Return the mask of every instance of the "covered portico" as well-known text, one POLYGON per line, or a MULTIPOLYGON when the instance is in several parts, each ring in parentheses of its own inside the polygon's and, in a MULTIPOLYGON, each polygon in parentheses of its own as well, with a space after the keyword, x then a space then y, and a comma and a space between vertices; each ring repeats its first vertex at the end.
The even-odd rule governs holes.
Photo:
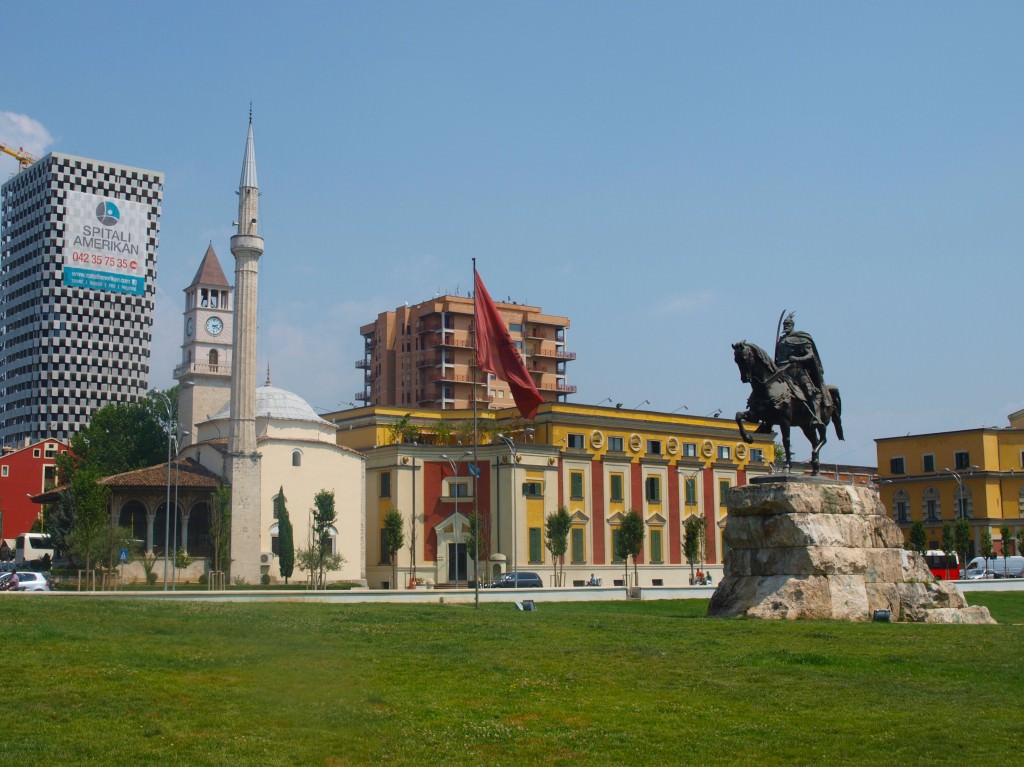
POLYGON ((194 557, 211 557, 210 517, 213 506, 213 494, 223 483, 220 477, 189 457, 103 478, 99 482, 111 489, 110 506, 112 523, 132 530, 132 537, 139 542, 146 554, 160 556, 178 549, 194 557), (171 518, 167 519, 168 499, 172 510, 171 518), (173 545, 166 545, 169 537, 173 545))

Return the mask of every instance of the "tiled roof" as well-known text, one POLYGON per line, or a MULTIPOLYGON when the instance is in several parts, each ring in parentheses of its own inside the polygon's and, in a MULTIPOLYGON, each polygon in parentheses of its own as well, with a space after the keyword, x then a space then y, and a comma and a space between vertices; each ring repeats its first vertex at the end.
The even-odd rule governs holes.
POLYGON ((194 287, 200 284, 217 287, 230 287, 227 279, 224 273, 211 243, 208 248, 193 280, 189 287, 194 287))
MULTIPOLYGON (((190 458, 172 461, 170 465, 171 474, 179 488, 206 489, 215 489, 222 484, 221 478, 190 458)), ((162 463, 157 465, 106 477, 100 480, 101 484, 114 488, 130 487, 134 488, 151 487, 163 487, 167 486, 168 470, 168 463, 162 463)))

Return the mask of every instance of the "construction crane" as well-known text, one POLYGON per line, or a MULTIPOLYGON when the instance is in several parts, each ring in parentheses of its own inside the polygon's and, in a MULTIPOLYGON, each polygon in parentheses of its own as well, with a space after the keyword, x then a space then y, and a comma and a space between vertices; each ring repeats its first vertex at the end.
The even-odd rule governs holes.
POLYGON ((18 172, 25 169, 36 161, 36 158, 26 151, 21 147, 16 150, 0 142, 0 151, 11 156, 17 160, 18 164, 18 172))

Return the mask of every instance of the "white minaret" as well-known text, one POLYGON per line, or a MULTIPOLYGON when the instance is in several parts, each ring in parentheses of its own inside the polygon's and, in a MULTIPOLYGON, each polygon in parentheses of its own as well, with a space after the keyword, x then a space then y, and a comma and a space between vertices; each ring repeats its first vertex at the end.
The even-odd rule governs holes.
POLYGON ((231 577, 256 585, 260 576, 260 456, 257 452, 255 420, 256 416, 256 353, 258 262, 264 250, 263 238, 258 233, 258 187, 255 159, 252 118, 251 112, 239 188, 239 209, 236 235, 232 236, 230 245, 235 261, 234 317, 229 448, 232 495, 231 542, 231 577))

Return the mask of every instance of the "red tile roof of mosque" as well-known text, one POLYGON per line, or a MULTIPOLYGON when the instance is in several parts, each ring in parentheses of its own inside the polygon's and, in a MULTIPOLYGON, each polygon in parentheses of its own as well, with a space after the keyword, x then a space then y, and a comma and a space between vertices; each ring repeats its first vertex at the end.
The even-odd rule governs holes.
POLYGON ((208 489, 215 489, 221 485, 223 481, 220 477, 191 458, 172 461, 169 466, 166 462, 160 464, 106 477, 100 480, 101 484, 114 488, 132 487, 136 488, 149 487, 165 487, 167 483, 168 469, 170 469, 179 488, 208 489))

